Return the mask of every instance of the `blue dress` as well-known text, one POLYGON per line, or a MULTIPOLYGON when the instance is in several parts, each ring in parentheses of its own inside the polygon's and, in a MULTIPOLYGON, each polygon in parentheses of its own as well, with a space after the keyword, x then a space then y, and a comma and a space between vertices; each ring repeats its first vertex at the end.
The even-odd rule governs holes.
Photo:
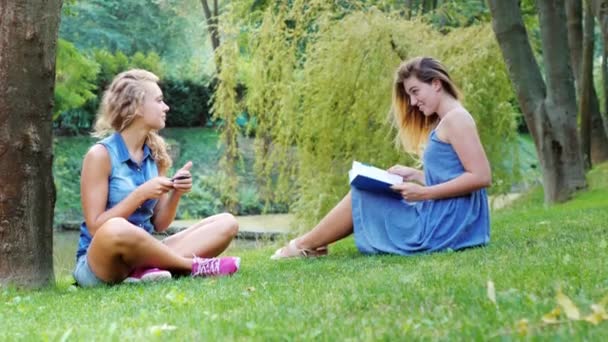
MULTIPOLYGON (((484 188, 463 196, 409 203, 404 200, 396 199, 380 194, 366 191, 351 187, 352 199, 352 212, 356 247, 363 253, 370 254, 387 253, 405 255, 438 251, 449 249, 456 250, 469 247, 484 245, 489 242, 490 223, 487 193, 484 188)), ((464 172, 464 168, 451 144, 443 142, 437 138, 435 131, 432 131, 423 156, 425 183, 430 186, 446 182, 459 176, 464 172)))

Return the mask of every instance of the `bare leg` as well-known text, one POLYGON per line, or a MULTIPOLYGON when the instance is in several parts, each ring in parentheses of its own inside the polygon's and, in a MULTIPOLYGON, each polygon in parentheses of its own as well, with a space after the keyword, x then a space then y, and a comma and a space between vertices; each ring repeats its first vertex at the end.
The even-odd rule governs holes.
POLYGON ((353 231, 352 208, 352 199, 350 191, 315 227, 310 231, 296 239, 296 247, 304 249, 309 249, 313 250, 319 247, 327 245, 350 235, 353 231))
POLYGON ((157 267, 183 273, 190 272, 192 265, 192 259, 179 255, 145 231, 122 218, 112 218, 102 225, 94 236, 87 252, 88 263, 97 277, 107 282, 116 283, 125 279, 135 267, 157 267))
POLYGON ((190 227, 185 230, 164 239, 163 243, 176 253, 184 257, 191 257, 194 255, 202 257, 215 257, 225 250, 236 235, 238 231, 238 223, 234 216, 227 213, 223 213, 206 218, 190 227))

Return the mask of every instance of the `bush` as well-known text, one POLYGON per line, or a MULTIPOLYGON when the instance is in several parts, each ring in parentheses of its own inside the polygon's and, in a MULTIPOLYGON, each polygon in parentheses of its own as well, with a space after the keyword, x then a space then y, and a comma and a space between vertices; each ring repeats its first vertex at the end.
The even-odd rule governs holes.
POLYGON ((119 73, 132 68, 141 68, 151 71, 161 78, 161 86, 168 103, 171 109, 167 119, 167 127, 181 127, 204 126, 208 123, 210 116, 210 106, 211 88, 206 80, 197 81, 172 78, 163 80, 164 70, 159 56, 154 53, 145 54, 137 51, 133 56, 128 56, 119 51, 112 53, 106 50, 94 50, 90 59, 78 54, 77 50, 70 43, 64 42, 61 46, 58 56, 62 56, 62 61, 58 61, 58 79, 57 88, 55 93, 57 113, 54 125, 57 134, 64 135, 88 132, 92 129, 103 93, 114 77, 119 73))
POLYGON ((95 92, 97 87, 96 80, 100 67, 95 61, 80 53, 72 43, 59 39, 57 49, 56 82, 54 93, 55 103, 53 117, 55 128, 72 132, 77 131, 79 126, 85 124, 85 126, 89 116, 86 112, 83 116, 79 110, 86 102, 96 98, 95 92))
POLYGON ((211 95, 210 90, 203 82, 197 82, 190 80, 180 80, 171 78, 162 81, 161 85, 166 101, 171 109, 167 116, 167 127, 180 127, 205 126, 210 118, 210 107, 209 100, 211 95))
POLYGON ((164 73, 159 56, 154 53, 145 54, 138 52, 132 56, 128 56, 119 51, 113 54, 105 50, 94 50, 90 59, 78 54, 76 49, 68 42, 60 44, 58 58, 58 81, 55 93, 57 111, 54 126, 56 133, 62 135, 84 133, 92 129, 103 93, 114 77, 121 72, 133 68, 140 68, 148 70, 162 78, 164 73), (60 57, 64 55, 68 57, 60 57))

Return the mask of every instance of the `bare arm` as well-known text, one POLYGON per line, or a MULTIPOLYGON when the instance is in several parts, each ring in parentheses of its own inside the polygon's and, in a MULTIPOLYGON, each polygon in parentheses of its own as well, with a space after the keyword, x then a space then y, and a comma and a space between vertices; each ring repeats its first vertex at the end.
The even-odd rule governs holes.
POLYGON ((181 195, 176 193, 175 191, 171 191, 171 192, 162 196, 159 200, 155 207, 152 222, 157 232, 162 232, 169 228, 170 223, 174 220, 181 195))
POLYGON ((192 187, 192 179, 189 171, 192 165, 192 162, 187 162, 181 169, 176 172, 173 182, 173 190, 161 197, 155 207, 152 222, 156 231, 161 232, 166 230, 174 219, 176 214, 177 208, 182 195, 185 193, 190 191, 192 187))

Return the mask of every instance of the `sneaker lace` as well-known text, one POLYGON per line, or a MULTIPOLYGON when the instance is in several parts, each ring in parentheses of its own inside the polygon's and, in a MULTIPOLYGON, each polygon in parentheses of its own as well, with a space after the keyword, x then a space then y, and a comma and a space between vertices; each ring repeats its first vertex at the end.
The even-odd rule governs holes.
POLYGON ((195 257, 195 270, 194 274, 199 275, 216 275, 220 273, 220 260, 216 258, 205 258, 195 257))

